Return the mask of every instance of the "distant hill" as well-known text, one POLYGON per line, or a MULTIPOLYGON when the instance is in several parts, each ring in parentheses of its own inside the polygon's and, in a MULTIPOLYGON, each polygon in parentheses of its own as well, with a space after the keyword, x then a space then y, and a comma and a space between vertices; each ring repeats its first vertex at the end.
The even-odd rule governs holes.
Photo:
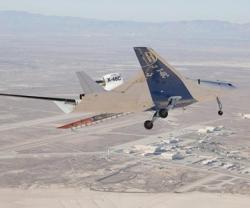
POLYGON ((130 21, 105 21, 90 19, 70 17, 48 16, 24 12, 10 11, 0 11, 0 35, 11 34, 26 34, 30 35, 34 34, 39 35, 57 34, 66 35, 77 35, 81 34, 90 35, 104 35, 139 36, 146 33, 149 37, 170 38, 185 38, 214 39, 212 38, 221 39, 250 39, 250 24, 238 24, 221 21, 212 20, 210 21, 204 21, 200 20, 194 21, 169 22, 157 23, 136 22, 130 21))

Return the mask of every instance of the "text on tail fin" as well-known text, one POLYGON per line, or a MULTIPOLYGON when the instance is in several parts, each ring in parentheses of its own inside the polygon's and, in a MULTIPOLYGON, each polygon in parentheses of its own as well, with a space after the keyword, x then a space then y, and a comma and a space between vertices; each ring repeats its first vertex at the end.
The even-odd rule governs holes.
POLYGON ((165 108, 168 103, 168 98, 178 96, 180 96, 182 100, 192 100, 194 99, 184 83, 181 76, 179 76, 177 72, 171 66, 166 63, 158 56, 156 52, 151 49, 144 47, 136 47, 134 49, 143 71, 153 100, 157 108, 165 108))

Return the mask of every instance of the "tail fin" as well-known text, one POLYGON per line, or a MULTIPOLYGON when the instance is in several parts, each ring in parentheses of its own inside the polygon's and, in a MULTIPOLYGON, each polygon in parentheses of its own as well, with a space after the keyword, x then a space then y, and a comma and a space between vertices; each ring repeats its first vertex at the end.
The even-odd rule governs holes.
POLYGON ((163 108, 167 107, 169 98, 179 96, 177 97, 181 97, 181 100, 192 100, 194 99, 184 83, 185 78, 180 75, 175 69, 168 64, 164 62, 164 60, 152 49, 144 47, 135 47, 134 49, 143 71, 151 94, 152 99, 154 103, 157 108, 163 108))
POLYGON ((85 94, 98 93, 106 91, 98 84, 88 76, 85 72, 81 71, 82 72, 76 72, 76 74, 80 82, 80 84, 85 94))

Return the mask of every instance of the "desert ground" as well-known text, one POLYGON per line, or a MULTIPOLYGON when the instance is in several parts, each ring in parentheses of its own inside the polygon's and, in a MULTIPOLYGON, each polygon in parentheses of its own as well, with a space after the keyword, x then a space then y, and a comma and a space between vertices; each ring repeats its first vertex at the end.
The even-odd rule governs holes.
POLYGON ((118 207, 123 208, 136 208, 143 207, 147 208, 156 207, 156 208, 173 207, 179 208, 184 207, 190 207, 197 208, 201 207, 208 208, 212 206, 216 208, 226 207, 230 208, 243 207, 249 207, 249 197, 247 196, 224 194, 194 193, 179 194, 165 193, 152 194, 148 193, 144 194, 133 193, 135 194, 117 193, 95 192, 85 190, 63 189, 44 190, 40 189, 23 191, 10 189, 3 190, 0 190, 1 198, 1 206, 7 208, 15 208, 20 207, 31 208, 35 207, 39 208, 46 207, 60 208, 67 207, 73 208, 86 207, 90 208, 105 207, 109 207, 114 208, 118 207))
MULTIPOLYGON (((184 109, 173 110, 167 119, 160 119, 156 121, 154 130, 150 131, 144 129, 143 122, 152 116, 151 112, 125 115, 115 119, 108 119, 95 125, 65 130, 57 129, 58 126, 90 116, 86 114, 64 114, 51 102, 0 97, 0 205, 7 208, 24 207, 166 207, 247 207, 250 203, 250 112, 249 108, 250 96, 249 46, 238 45, 237 49, 216 44, 203 49, 189 46, 189 43, 174 41, 170 44, 154 40, 150 45, 187 77, 231 81, 238 87, 233 92, 221 97, 225 114, 222 118, 217 115, 217 104, 215 100, 203 103, 198 103, 184 109)), ((2 49, 0 53, 0 92, 76 98, 82 92, 74 72, 84 70, 95 79, 109 72, 121 72, 125 79, 132 77, 140 68, 131 47, 136 46, 136 41, 132 39, 125 40, 120 47, 120 40, 109 40, 111 44, 107 47, 102 37, 92 42, 91 37, 70 37, 44 38, 39 41, 33 37, 19 38, 3 36, 0 40, 2 49)), ((141 41, 144 46, 149 41, 141 41)))

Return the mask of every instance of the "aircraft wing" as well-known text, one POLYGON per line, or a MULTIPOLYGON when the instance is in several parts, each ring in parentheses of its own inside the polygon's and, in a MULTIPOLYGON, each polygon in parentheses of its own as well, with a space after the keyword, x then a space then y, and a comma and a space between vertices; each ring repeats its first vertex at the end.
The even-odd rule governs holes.
POLYGON ((201 102, 206 101, 212 100, 218 97, 226 95, 232 92, 232 90, 235 90, 236 88, 237 87, 233 84, 229 82, 219 81, 214 81, 198 79, 187 79, 187 85, 189 88, 192 94, 196 99, 197 100, 201 102))
POLYGON ((88 126, 93 125, 106 120, 108 119, 112 119, 117 118, 125 114, 119 113, 104 113, 102 114, 101 114, 86 118, 76 121, 66 124, 62 126, 59 126, 58 129, 70 129, 80 127, 88 126))
POLYGON ((14 94, 0 93, 0 96, 13 97, 24 98, 33 99, 46 100, 53 101, 62 102, 70 104, 75 104, 78 102, 74 99, 62 98, 54 97, 50 97, 36 96, 32 96, 24 95, 14 94))
POLYGON ((208 80, 196 79, 198 80, 193 80, 195 81, 200 85, 204 86, 218 88, 227 90, 225 89, 234 89, 236 88, 232 83, 223 81, 212 81, 208 80))
POLYGON ((202 86, 209 87, 222 90, 229 90, 234 89, 237 87, 232 83, 224 81, 218 81, 220 80, 214 81, 210 80, 196 79, 189 79, 191 80, 197 83, 198 83, 198 85, 202 86))

